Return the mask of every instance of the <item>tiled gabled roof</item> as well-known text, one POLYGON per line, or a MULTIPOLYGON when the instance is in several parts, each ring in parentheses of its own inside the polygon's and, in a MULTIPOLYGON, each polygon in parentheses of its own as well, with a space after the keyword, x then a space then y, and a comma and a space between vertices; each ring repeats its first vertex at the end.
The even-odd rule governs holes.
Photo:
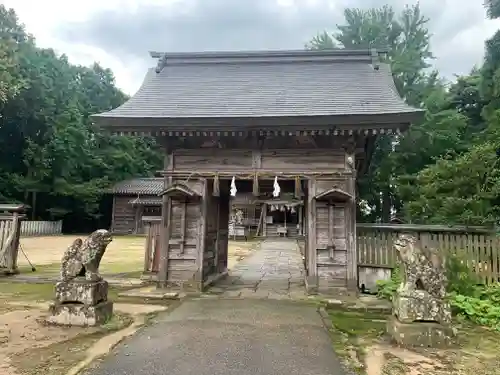
POLYGON ((146 118, 150 119, 167 118, 209 118, 224 117, 228 118, 310 116, 326 116, 408 114, 422 112, 405 104, 396 90, 389 65, 375 62, 371 51, 332 50, 328 51, 276 51, 177 53, 173 54, 151 53, 152 57, 159 58, 159 66, 149 70, 142 85, 137 93, 119 108, 93 116, 97 119, 116 118, 146 118))
POLYGON ((113 186, 112 191, 113 194, 134 195, 158 195, 163 190, 164 186, 164 178, 135 178, 119 182, 113 186))

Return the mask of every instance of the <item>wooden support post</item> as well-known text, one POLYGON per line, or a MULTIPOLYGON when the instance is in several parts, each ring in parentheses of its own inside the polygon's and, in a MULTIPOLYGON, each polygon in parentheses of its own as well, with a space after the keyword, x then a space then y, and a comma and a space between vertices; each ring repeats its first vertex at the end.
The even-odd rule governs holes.
POLYGON ((267 236, 267 203, 263 203, 262 208, 263 215, 262 232, 262 236, 265 237, 267 236))
POLYGON ((307 273, 308 271, 307 284, 308 292, 313 293, 317 292, 318 287, 317 270, 317 266, 316 261, 317 257, 316 240, 316 202, 315 198, 316 190, 316 182, 314 178, 308 179, 307 213, 306 213, 308 229, 307 230, 306 248, 307 256, 307 273))
POLYGON ((302 204, 298 206, 298 214, 299 232, 299 236, 303 236, 303 206, 302 204))
POLYGON ((256 173, 254 174, 252 190, 253 196, 257 197, 260 195, 259 188, 258 174, 256 173))
POLYGON ((144 226, 145 227, 146 237, 145 245, 144 250, 145 251, 144 256, 144 267, 143 272, 146 273, 150 271, 151 257, 151 251, 154 241, 153 242, 153 237, 151 231, 151 226, 152 226, 150 222, 146 222, 144 226))
POLYGON ((346 224, 347 256, 347 286, 349 290, 358 291, 358 267, 356 235, 356 202, 354 197, 356 196, 356 181, 355 172, 353 172, 353 176, 348 179, 348 191, 353 197, 352 201, 346 204, 346 215, 345 220, 346 224))
POLYGON ((207 227, 208 201, 208 185, 207 187, 208 180, 203 178, 203 187, 201 201, 201 205, 199 225, 198 246, 197 266, 198 270, 195 279, 199 286, 200 292, 203 288, 204 278, 204 270, 203 268, 205 255, 206 243, 207 227))
POLYGON ((262 154, 260 149, 252 151, 252 166, 255 171, 253 178, 253 187, 252 192, 255 197, 257 197, 260 195, 259 188, 258 174, 257 170, 261 169, 262 161, 262 154))
POLYGON ((220 266, 219 264, 220 242, 220 233, 221 229, 220 226, 221 222, 220 218, 221 214, 221 205, 220 207, 221 200, 219 197, 216 202, 217 206, 216 223, 217 233, 216 231, 215 248, 214 261, 216 269, 217 274, 222 271, 220 266))
MULTIPOLYGON (((172 201, 173 200, 169 197, 165 195, 162 198, 162 211, 160 233, 160 239, 161 245, 160 250, 161 254, 160 259, 160 264, 157 281, 158 281, 158 287, 167 287, 168 275, 169 246, 171 231, 172 201)), ((164 170, 172 170, 173 166, 173 156, 168 149, 165 149, 164 164, 164 170)), ((171 185, 173 177, 165 176, 164 181, 164 187, 165 189, 171 185)))
POLYGON ((180 237, 181 235, 180 242, 180 253, 184 255, 185 249, 185 245, 186 229, 187 209, 188 202, 184 201, 182 205, 181 220, 181 230, 180 237))
POLYGON ((300 199, 303 195, 302 190, 301 181, 300 177, 295 177, 295 182, 294 195, 296 199, 300 199))
POLYGON ((216 197, 220 197, 220 184, 219 177, 217 174, 214 176, 213 185, 213 190, 212 195, 216 197))
POLYGON ((330 259, 334 259, 334 228, 334 205, 330 202, 329 201, 328 208, 328 246, 330 259))
POLYGON ((139 232, 140 224, 142 216, 143 206, 141 205, 136 205, 135 208, 135 221, 134 234, 138 234, 139 232))

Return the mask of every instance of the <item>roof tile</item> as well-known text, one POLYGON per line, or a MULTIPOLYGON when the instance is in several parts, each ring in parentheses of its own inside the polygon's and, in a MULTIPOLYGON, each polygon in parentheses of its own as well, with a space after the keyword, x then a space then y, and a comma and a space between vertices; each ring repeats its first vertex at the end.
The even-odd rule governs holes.
POLYGON ((113 194, 131 195, 156 195, 160 194, 164 187, 164 178, 136 178, 119 182, 113 186, 112 191, 113 194))
POLYGON ((342 56, 335 54, 319 54, 289 51, 289 57, 278 56, 268 52, 270 57, 266 58, 265 52, 246 55, 241 53, 201 54, 184 54, 166 55, 166 64, 158 74, 154 68, 150 69, 139 91, 129 100, 119 107, 95 117, 150 118, 242 117, 289 116, 360 115, 408 113, 420 111, 407 105, 399 95, 395 87, 390 68, 386 63, 380 63, 378 70, 374 69, 369 51, 363 56, 358 53, 350 58, 346 52, 342 56))

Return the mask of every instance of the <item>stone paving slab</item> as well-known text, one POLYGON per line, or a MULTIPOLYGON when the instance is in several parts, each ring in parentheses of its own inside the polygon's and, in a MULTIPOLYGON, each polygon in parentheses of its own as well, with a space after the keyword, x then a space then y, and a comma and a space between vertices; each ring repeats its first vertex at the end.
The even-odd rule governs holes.
POLYGON ((261 243, 260 248, 241 261, 230 271, 227 278, 218 282, 208 291, 225 297, 234 298, 236 296, 243 298, 253 298, 288 299, 297 298, 302 299, 306 297, 304 283, 305 269, 297 242, 290 239, 267 239, 261 243))

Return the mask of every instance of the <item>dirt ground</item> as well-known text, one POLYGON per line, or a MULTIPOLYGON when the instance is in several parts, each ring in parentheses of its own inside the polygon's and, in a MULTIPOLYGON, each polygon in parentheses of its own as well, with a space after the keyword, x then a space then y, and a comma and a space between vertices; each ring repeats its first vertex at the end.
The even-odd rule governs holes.
MULTIPOLYGON (((103 275, 118 274, 129 274, 132 276, 139 276, 143 269, 144 265, 144 251, 145 237, 137 236, 116 236, 108 247, 102 260, 100 270, 103 275)), ((21 245, 22 249, 28 258, 37 270, 35 274, 49 275, 58 273, 60 261, 64 252, 73 242, 77 238, 82 236, 48 236, 46 237, 31 237, 21 238, 21 245)), ((241 242, 229 241, 228 267, 231 269, 235 263, 247 255, 255 246, 256 242, 241 242)), ((21 250, 18 256, 18 263, 22 273, 31 273, 31 267, 21 250)))
POLYGON ((455 346, 444 350, 423 348, 409 349, 394 346, 385 334, 385 329, 387 316, 375 314, 363 313, 332 312, 330 315, 333 323, 332 338, 337 352, 344 360, 347 365, 357 374, 376 375, 496 375, 500 373, 500 358, 498 354, 500 350, 500 332, 495 331, 465 323, 456 323, 458 342, 455 346))
POLYGON ((145 317, 149 314, 164 310, 167 307, 146 305, 115 304, 115 314, 111 321, 100 327, 87 328, 50 326, 43 323, 43 318, 47 313, 48 303, 35 303, 31 301, 4 302, 3 309, 0 313, 0 374, 5 375, 33 375, 41 373, 56 375, 66 374, 75 364, 91 356, 96 357, 107 353, 111 346, 117 343, 121 337, 112 337, 121 334, 130 324, 138 326, 146 322, 145 317))

